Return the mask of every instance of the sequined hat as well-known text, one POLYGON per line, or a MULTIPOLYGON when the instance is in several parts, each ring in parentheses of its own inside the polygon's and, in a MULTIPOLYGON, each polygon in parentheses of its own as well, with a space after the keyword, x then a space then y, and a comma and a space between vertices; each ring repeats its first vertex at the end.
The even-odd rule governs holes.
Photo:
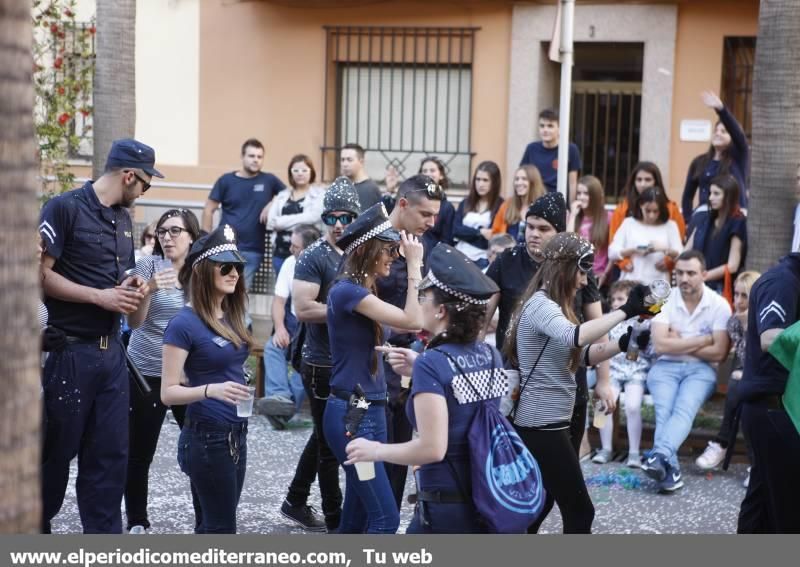
POLYGON ((343 175, 334 180, 325 193, 323 203, 323 215, 333 212, 348 212, 357 215, 361 213, 361 207, 358 194, 351 180, 343 175))
POLYGON ((564 232, 566 229, 566 217, 567 209, 563 194, 556 192, 548 192, 536 200, 528 209, 525 217, 535 216, 543 219, 547 221, 555 228, 556 232, 564 232))
POLYGON ((337 246, 347 254, 374 237, 386 241, 395 242, 400 240, 400 233, 393 228, 388 218, 388 214, 383 203, 377 203, 365 211, 346 228, 341 238, 337 239, 337 246))
POLYGON ((426 276, 419 284, 418 289, 423 290, 434 286, 466 303, 481 305, 487 304, 492 295, 500 291, 494 281, 484 274, 476 264, 455 248, 440 242, 434 248, 429 256, 428 262, 429 270, 426 276))
POLYGON ((197 265, 200 261, 207 259, 214 262, 221 263, 231 263, 246 264, 245 260, 239 251, 236 242, 236 235, 234 230, 230 225, 224 224, 219 226, 216 230, 194 242, 187 257, 187 262, 193 267, 197 265))

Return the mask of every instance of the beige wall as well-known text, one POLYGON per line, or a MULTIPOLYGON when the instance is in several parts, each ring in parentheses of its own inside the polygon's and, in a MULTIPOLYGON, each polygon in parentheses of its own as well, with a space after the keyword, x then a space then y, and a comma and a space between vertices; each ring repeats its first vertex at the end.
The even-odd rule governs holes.
POLYGON ((296 152, 308 153, 318 163, 323 137, 325 41, 324 25, 439 26, 478 26, 473 78, 472 150, 478 153, 473 163, 490 158, 502 164, 506 160, 505 149, 511 8, 509 4, 496 5, 490 2, 455 7, 452 3, 428 5, 422 2, 396 2, 350 8, 314 9, 288 8, 264 2, 227 3, 221 0, 205 0, 200 5, 200 92, 199 165, 194 176, 212 182, 221 172, 237 167, 241 142, 252 135, 260 138, 266 145, 265 169, 284 177, 288 159, 296 152))
POLYGON ((674 87, 671 136, 672 155, 669 179, 671 197, 679 201, 689 164, 695 156, 707 150, 709 144, 705 142, 681 142, 679 136, 681 120, 694 119, 716 120, 716 114, 703 105, 700 98, 700 91, 710 89, 719 93, 721 86, 724 36, 757 36, 759 0, 712 0, 702 2, 693 1, 679 4, 674 87))

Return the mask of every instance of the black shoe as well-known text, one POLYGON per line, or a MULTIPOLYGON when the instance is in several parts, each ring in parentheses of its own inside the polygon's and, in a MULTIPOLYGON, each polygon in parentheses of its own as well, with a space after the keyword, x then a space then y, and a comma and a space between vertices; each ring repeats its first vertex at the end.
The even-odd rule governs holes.
POLYGON ((652 453, 643 459, 641 468, 649 477, 659 482, 663 481, 667 475, 666 459, 660 454, 656 453, 652 453))
POLYGON ((316 532, 326 532, 326 527, 325 523, 317 514, 313 507, 306 505, 291 506, 288 501, 284 501, 280 510, 281 515, 297 524, 305 530, 316 532))
POLYGON ((288 429, 288 420, 286 417, 280 416, 267 415, 265 416, 274 429, 279 431, 283 431, 288 429))
POLYGON ((681 473, 679 469, 675 469, 671 466, 668 466, 667 474, 664 480, 659 483, 658 490, 662 493, 670 493, 676 491, 684 486, 681 473))
POLYGON ((295 405, 293 401, 282 396, 269 396, 258 400, 255 408, 257 413, 268 416, 275 416, 286 417, 287 421, 295 414, 295 405))

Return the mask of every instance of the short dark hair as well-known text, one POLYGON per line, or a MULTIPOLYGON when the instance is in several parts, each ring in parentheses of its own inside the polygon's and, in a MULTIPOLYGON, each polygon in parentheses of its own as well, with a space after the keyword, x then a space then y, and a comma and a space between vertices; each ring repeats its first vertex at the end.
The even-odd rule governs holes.
POLYGON ((264 152, 264 147, 262 143, 258 139, 254 138, 250 138, 245 141, 242 146, 241 151, 241 155, 244 156, 248 147, 251 147, 255 148, 260 149, 264 152))
MULTIPOLYGON (((443 192, 439 192, 433 196, 427 193, 427 189, 429 185, 437 186, 433 179, 428 176, 421 174, 417 174, 403 181, 398 188, 396 196, 397 199, 403 198, 413 204, 418 204, 424 199, 441 201, 443 197, 443 192)), ((438 186, 440 190, 442 186, 438 186)))
POLYGON ((359 159, 362 160, 364 159, 365 151, 363 147, 358 144, 354 143, 348 143, 341 147, 340 151, 350 149, 356 152, 359 159))
POLYGON ((510 235, 506 233, 502 233, 492 236, 488 243, 490 247, 495 246, 499 246, 505 249, 512 247, 516 244, 516 240, 510 235))
POLYGON ((292 166, 297 163, 303 163, 310 169, 309 184, 313 184, 316 179, 316 171, 311 158, 304 154, 297 154, 291 158, 287 170, 287 174, 290 185, 294 188, 296 188, 292 173, 292 166))
POLYGON ((608 294, 610 298, 614 294, 618 292, 629 294, 632 289, 637 286, 640 282, 633 280, 618 280, 610 286, 608 294))
POLYGON ((321 237, 321 233, 315 226, 308 224, 299 224, 292 229, 292 234, 296 234, 300 236, 302 240, 304 249, 321 237))
POLYGON ((679 261, 688 261, 694 259, 698 260, 701 265, 701 269, 704 270, 706 269, 706 261, 705 257, 701 251, 692 249, 682 252, 676 259, 676 263, 679 261))
POLYGON ((538 118, 540 120, 545 120, 559 123, 559 114, 558 110, 551 108, 547 108, 539 112, 538 118))

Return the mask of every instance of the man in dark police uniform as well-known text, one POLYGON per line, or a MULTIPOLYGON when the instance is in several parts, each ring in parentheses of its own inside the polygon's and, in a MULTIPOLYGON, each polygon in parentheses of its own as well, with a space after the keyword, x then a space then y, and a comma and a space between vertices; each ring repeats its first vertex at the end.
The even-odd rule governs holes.
POLYGON ((756 281, 750 292, 745 363, 739 394, 742 402, 741 419, 743 432, 751 447, 753 459, 750 480, 746 496, 741 505, 737 533, 800 533, 800 436, 783 406, 782 398, 788 379, 788 371, 767 351, 782 331, 800 319, 800 253, 793 253, 783 258, 756 281))
POLYGON ((120 505, 125 484, 128 450, 129 383, 124 347, 119 337, 120 317, 138 309, 146 282, 137 276, 126 276, 126 271, 134 266, 134 248, 131 219, 127 210, 149 187, 152 176, 163 177, 154 167, 155 155, 153 148, 132 139, 123 139, 113 142, 103 175, 79 188, 51 199, 43 208, 39 230, 45 249, 41 270, 42 283, 51 326, 61 332, 61 347, 50 353, 43 372, 43 390, 46 422, 42 464, 43 532, 50 533, 50 521, 61 509, 68 481, 70 461, 78 454, 77 500, 84 533, 121 533, 120 505))

